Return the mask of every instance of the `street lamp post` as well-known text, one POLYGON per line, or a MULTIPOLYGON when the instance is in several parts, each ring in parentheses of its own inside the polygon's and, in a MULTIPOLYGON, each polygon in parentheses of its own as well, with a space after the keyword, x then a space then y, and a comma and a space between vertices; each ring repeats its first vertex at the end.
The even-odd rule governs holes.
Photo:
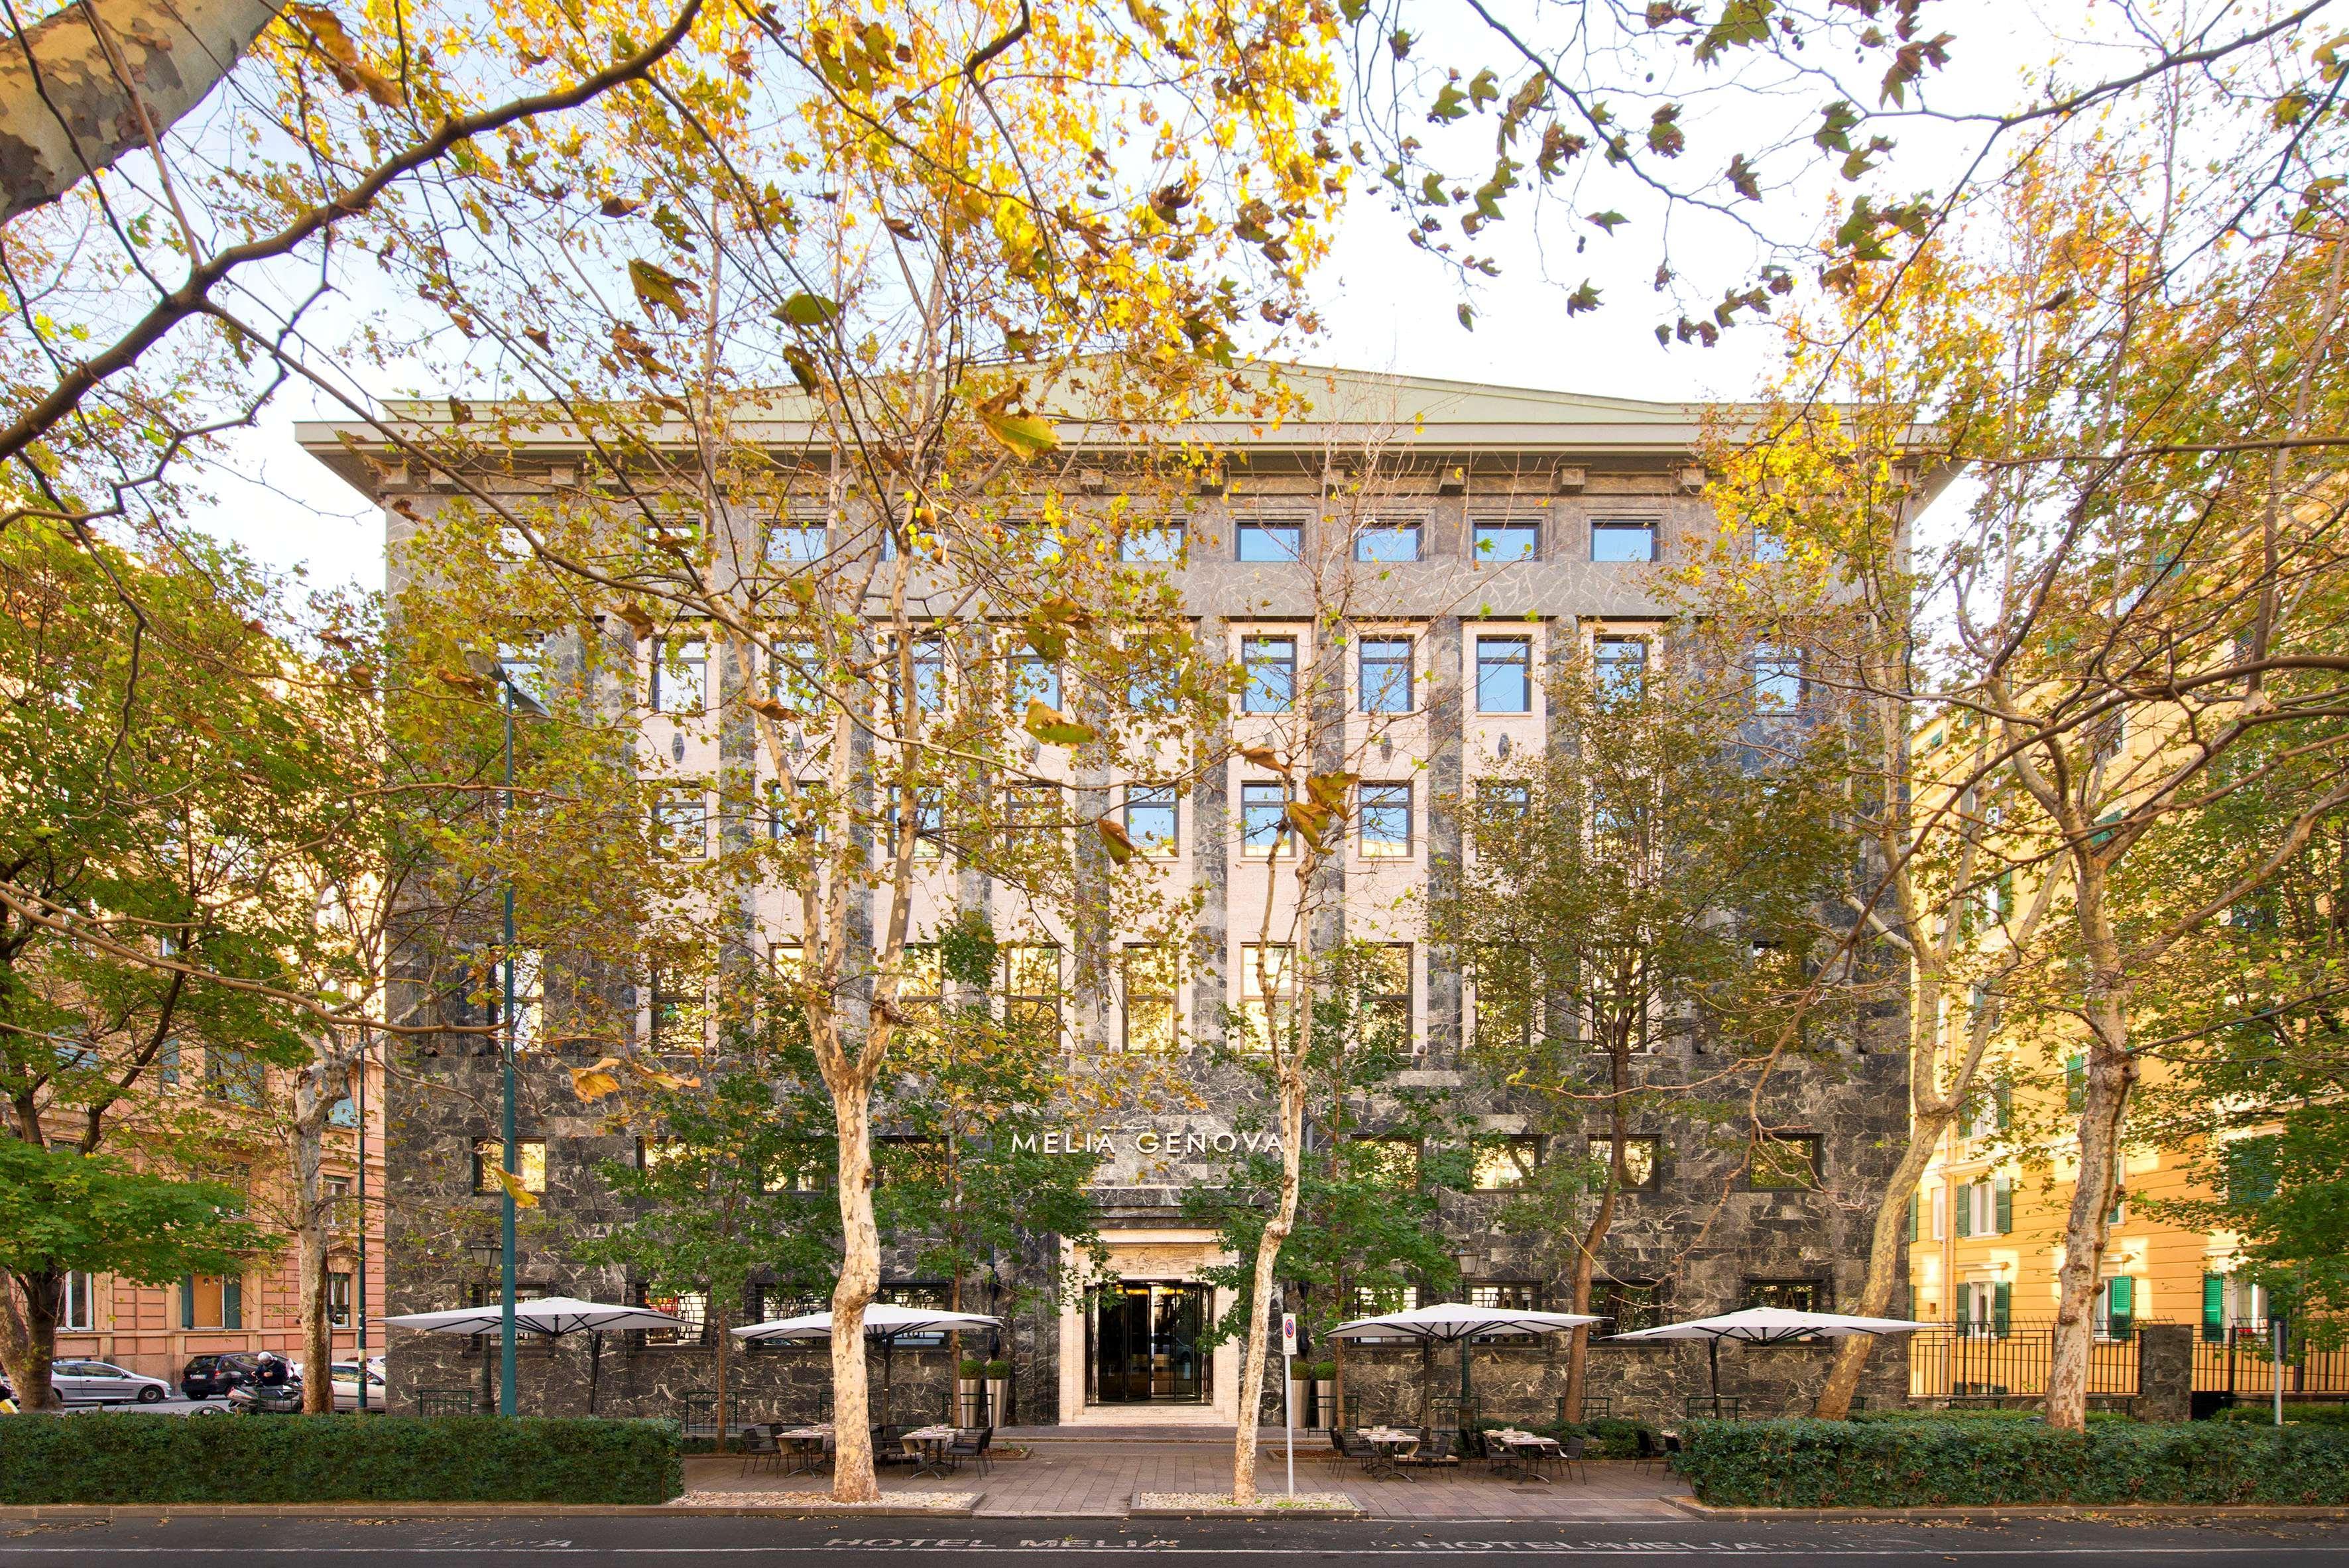
MULTIPOLYGON (((516 1328, 517 1206, 510 1181, 520 1178, 516 1119, 516 1076, 515 892, 510 867, 504 878, 502 1008, 500 1035, 502 1146, 500 1262, 501 1304, 499 1415, 511 1417, 517 1412, 516 1328)), ((513 800, 514 766, 513 758, 514 715, 518 704, 539 715, 545 709, 517 686, 502 657, 493 666, 501 690, 503 728, 503 788, 501 836, 510 821, 513 800)))
MULTIPOLYGON (((1459 1343, 1459 1410, 1457 1426, 1464 1431, 1470 1429, 1472 1392, 1469 1337, 1464 1335, 1459 1343)), ((1464 1249, 1454 1255, 1460 1274, 1462 1300, 1468 1300, 1470 1295, 1468 1282, 1471 1269, 1482 1262, 1481 1253, 1464 1249)))

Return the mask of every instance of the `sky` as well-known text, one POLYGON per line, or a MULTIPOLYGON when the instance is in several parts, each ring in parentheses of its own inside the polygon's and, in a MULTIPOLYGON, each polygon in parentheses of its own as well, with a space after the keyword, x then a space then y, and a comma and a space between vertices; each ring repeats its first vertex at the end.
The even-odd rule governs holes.
MULTIPOLYGON (((1454 308, 1466 296, 1449 271, 1404 242, 1400 222, 1373 191, 1357 191, 1316 286, 1324 331, 1301 357, 1363 370, 1662 400, 1751 397, 1769 376, 1777 348, 1766 325, 1729 332, 1717 347, 1660 346, 1652 332, 1660 302, 1648 284, 1661 249, 1641 224, 1655 215, 1630 206, 1633 222, 1621 234, 1578 252, 1565 240, 1582 233, 1569 207, 1557 202, 1485 231, 1477 248, 1501 262, 1501 276, 1476 284, 1475 330, 1463 329, 1454 308), (1585 275, 1602 286, 1603 308, 1568 317, 1565 295, 1585 275)), ((304 402, 289 397, 268 407, 208 480, 212 501, 196 509, 195 522, 234 540, 269 566, 305 573, 312 584, 381 587, 381 515, 294 445, 293 423, 315 416, 304 402)), ((2106 67, 2097 32, 2121 14, 2110 5, 2079 4, 2059 15, 2004 0, 1926 7, 1925 23, 1959 33, 1953 65, 1934 86, 1944 102, 2005 103, 2017 95, 2021 72, 2061 59, 2085 69, 2106 67)), ((1911 122, 1896 154, 1901 187, 1944 187, 1972 140, 1935 122, 1911 122)), ((1691 143, 1715 157, 1740 117, 1778 112, 1780 105, 1701 96, 1692 100, 1691 143)), ((1726 278, 1742 272, 1733 253, 1707 253, 1722 237, 1679 232, 1672 257, 1685 270, 1713 262, 1726 278)), ((1825 210, 1825 182, 1772 198, 1800 222, 1825 210)))

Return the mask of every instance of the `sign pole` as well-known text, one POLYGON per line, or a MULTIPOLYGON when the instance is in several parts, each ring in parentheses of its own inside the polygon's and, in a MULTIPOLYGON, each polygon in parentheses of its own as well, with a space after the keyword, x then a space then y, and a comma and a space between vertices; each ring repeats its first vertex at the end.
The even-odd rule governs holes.
POLYGON ((1282 1350, 1284 1377, 1284 1419, 1287 1453, 1287 1487, 1288 1498, 1295 1497, 1294 1445, 1294 1381, 1292 1361, 1297 1346, 1297 1320, 1295 1313, 1283 1313, 1281 1322, 1282 1350))

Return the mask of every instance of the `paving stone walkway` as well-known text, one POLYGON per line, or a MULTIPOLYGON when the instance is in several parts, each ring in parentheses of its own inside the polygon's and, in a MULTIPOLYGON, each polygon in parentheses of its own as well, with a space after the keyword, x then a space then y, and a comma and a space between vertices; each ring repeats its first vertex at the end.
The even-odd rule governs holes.
MULTIPOLYGON (((997 1462, 983 1478, 968 1468, 953 1477, 910 1480, 901 1467, 883 1470, 884 1493, 981 1491, 981 1516, 1035 1517, 1123 1517, 1135 1492, 1227 1492, 1230 1469, 1228 1431, 1219 1440, 1162 1433, 1113 1437, 1109 1430, 1056 1428, 997 1439, 1029 1445, 1030 1458, 997 1462)), ((1297 1468, 1298 1491, 1344 1491, 1376 1518, 1581 1521, 1685 1519, 1666 1499, 1688 1494, 1683 1481, 1658 1467, 1641 1468, 1629 1461, 1602 1461, 1545 1486, 1487 1477, 1481 1468, 1418 1475, 1408 1480, 1369 1480, 1355 1465, 1327 1460, 1328 1439, 1316 1433, 1312 1448, 1299 1436, 1297 1468)), ((781 1477, 761 1470, 743 1477, 739 1459, 694 1455, 686 1459, 688 1491, 779 1493, 828 1491, 828 1475, 781 1477)), ((1278 1435, 1271 1434, 1259 1455, 1258 1485, 1268 1495, 1285 1488, 1286 1473, 1278 1435)))

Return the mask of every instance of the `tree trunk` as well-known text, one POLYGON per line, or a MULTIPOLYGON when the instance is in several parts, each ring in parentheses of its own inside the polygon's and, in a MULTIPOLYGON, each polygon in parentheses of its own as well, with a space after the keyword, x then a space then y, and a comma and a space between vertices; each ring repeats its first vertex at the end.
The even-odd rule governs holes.
POLYGON ((284 7, 281 0, 84 0, 54 12, 0 53, 0 178, 5 178, 2 222, 53 201, 86 177, 159 139, 199 104, 284 7))
POLYGON ((2078 1167, 2067 1224, 2045 1403, 2045 1420, 2050 1429, 2085 1431, 2088 1375, 2095 1327, 2094 1305, 2109 1233, 2108 1219, 2119 1169, 2120 1132, 2137 1065, 2133 1056, 2109 1042, 2127 1038, 2118 999, 2108 995, 2091 999, 2092 1034, 2077 1132, 2078 1167))
POLYGON ((55 1272, 0 1274, 0 1369, 5 1369, 20 1411, 60 1411, 63 1408, 51 1382, 50 1370, 54 1358, 58 1293, 63 1277, 55 1272))
POLYGON ((326 1293, 327 1217, 323 1193, 324 1132, 329 1104, 318 1083, 324 1075, 317 1064, 305 1068, 297 1082, 295 1110, 292 1131, 299 1324, 304 1369, 303 1410, 310 1415, 333 1412, 331 1326, 328 1321, 326 1293))
MULTIPOLYGON (((1626 1177, 1625 1147, 1629 1134, 1625 1099, 1629 1091, 1629 1031, 1637 1022, 1628 1019, 1619 1026, 1609 1054, 1610 1093, 1609 1100, 1609 1157, 1602 1200, 1580 1243, 1570 1281, 1570 1313, 1588 1314, 1597 1256, 1611 1227, 1612 1214, 1626 1177)), ((1581 1325, 1570 1331, 1565 1419, 1578 1422, 1582 1418, 1590 1325, 1581 1325)), ((1645 1014, 1644 994, 1639 1005, 1645 1014)))
POLYGON ((727 1450, 731 1412, 730 1384, 730 1357, 732 1302, 742 1295, 742 1284, 739 1280, 731 1282, 730 1291, 713 1281, 707 1316, 708 1330, 715 1335, 716 1423, 718 1451, 727 1450))
MULTIPOLYGON (((1271 1301, 1278 1258, 1294 1225, 1299 1186, 1305 1087, 1302 1081, 1304 1042, 1301 1029, 1283 1069, 1279 1089, 1283 1164, 1279 1201, 1257 1245, 1250 1298, 1250 1316, 1240 1391, 1235 1446, 1232 1496, 1237 1506, 1251 1506, 1257 1501, 1256 1466, 1259 1414, 1268 1345, 1267 1305, 1271 1301)), ((1300 988, 1310 994, 1300 975, 1300 988)))
POLYGON ((875 1296, 879 1283, 879 1245, 873 1200, 869 1080, 845 1062, 837 1075, 827 1071, 838 1135, 837 1177, 843 1229, 842 1269, 833 1298, 832 1351, 835 1456, 832 1498, 844 1503, 879 1501, 870 1425, 868 1380, 864 1339, 864 1313, 875 1296))
MULTIPOLYGON (((1951 1116, 1919 1113, 1913 1118, 1908 1143, 1899 1165, 1888 1183, 1873 1225, 1868 1268, 1857 1309, 1861 1316, 1886 1316, 1901 1265, 1908 1199, 1913 1194, 1951 1116)), ((1811 1413, 1816 1419, 1846 1419, 1862 1372, 1877 1340, 1874 1335, 1857 1335, 1840 1340, 1827 1378, 1811 1413)))

